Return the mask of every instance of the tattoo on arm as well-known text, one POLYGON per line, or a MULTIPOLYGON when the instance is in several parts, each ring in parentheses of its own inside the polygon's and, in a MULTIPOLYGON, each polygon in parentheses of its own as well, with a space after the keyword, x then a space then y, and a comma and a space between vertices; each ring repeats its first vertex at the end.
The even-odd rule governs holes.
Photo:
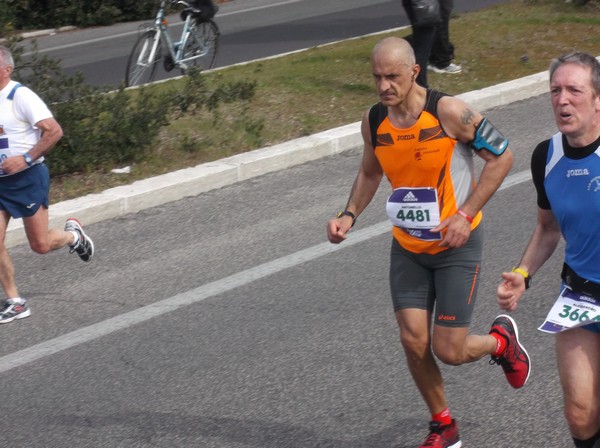
POLYGON ((473 119, 475 115, 471 109, 467 108, 462 112, 461 119, 462 124, 467 125, 473 123, 473 119))

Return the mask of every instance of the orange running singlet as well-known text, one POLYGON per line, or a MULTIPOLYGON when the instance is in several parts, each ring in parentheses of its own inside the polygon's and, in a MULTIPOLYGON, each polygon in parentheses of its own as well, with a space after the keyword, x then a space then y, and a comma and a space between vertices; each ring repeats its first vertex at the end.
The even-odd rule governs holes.
MULTIPOLYGON (((454 214, 467 199, 475 187, 476 183, 472 150, 467 146, 445 134, 436 113, 438 99, 444 94, 428 89, 426 106, 416 123, 411 128, 399 129, 393 126, 387 116, 387 108, 379 103, 372 107, 369 118, 376 156, 394 191, 390 197, 387 207, 388 215, 394 224, 393 235, 400 245, 410 252, 436 254, 448 248, 439 245, 443 235, 439 233, 435 234, 428 230, 454 214)), ((471 226, 473 230, 478 226, 482 218, 482 213, 478 212, 471 226)))

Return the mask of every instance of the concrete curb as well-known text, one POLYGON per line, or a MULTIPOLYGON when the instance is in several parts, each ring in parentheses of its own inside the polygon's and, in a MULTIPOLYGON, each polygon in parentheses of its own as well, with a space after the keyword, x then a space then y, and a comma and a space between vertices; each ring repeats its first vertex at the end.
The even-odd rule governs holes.
MULTIPOLYGON (((85 225, 90 224, 146 209, 242 181, 264 174, 353 149, 361 146, 360 121, 351 124, 273 146, 256 150, 208 163, 135 182, 130 185, 113 188, 97 194, 93 194, 51 205, 50 210, 50 227, 61 228, 67 218, 75 216, 85 225)), ((548 91, 548 71, 457 96, 476 109, 481 111, 538 95, 548 91)), ((7 247, 25 243, 26 239, 23 229, 22 220, 12 220, 7 228, 6 243, 7 247)))
MULTIPOLYGON (((20 33, 20 37, 27 39, 28 38, 34 38, 44 36, 51 35, 63 32, 72 31, 79 29, 74 26, 64 26, 59 28, 51 29, 39 30, 27 32, 20 33)), ((8 38, 0 38, 0 45, 6 42, 8 38)))

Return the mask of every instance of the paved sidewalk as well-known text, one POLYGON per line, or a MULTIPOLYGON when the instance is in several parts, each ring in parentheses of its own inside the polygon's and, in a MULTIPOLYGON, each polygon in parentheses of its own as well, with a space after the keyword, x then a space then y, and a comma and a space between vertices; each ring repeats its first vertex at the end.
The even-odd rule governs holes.
MULTIPOLYGON (((50 205, 50 226, 61 228, 67 218, 75 216, 85 225, 125 215, 225 186, 267 173, 361 147, 360 122, 351 124, 295 140, 245 153, 208 163, 135 182, 133 184, 109 189, 101 193, 94 194, 50 205)), ((548 91, 548 71, 476 91, 466 93, 459 96, 474 108, 481 111, 538 95, 548 91)), ((6 243, 8 247, 25 243, 26 239, 23 231, 22 220, 12 220, 7 230, 6 243)))

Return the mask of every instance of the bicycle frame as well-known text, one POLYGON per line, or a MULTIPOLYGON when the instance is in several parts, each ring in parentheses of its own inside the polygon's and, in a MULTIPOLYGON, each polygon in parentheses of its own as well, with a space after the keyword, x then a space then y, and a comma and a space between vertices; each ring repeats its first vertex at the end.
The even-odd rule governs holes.
MULTIPOLYGON (((155 60, 160 38, 164 41, 174 64, 178 67, 183 69, 187 69, 186 62, 188 62, 202 56, 203 55, 196 55, 190 58, 183 59, 185 45, 190 35, 190 25, 192 18, 192 14, 187 14, 184 22, 180 40, 176 42, 173 41, 169 29, 169 25, 166 18, 166 6, 167 0, 162 0, 153 25, 152 29, 156 29, 160 32, 157 34, 157 38, 153 41, 150 56, 146 59, 150 61, 155 60)), ((170 3, 177 3, 189 7, 188 3, 182 0, 172 1, 170 3)), ((138 63, 142 62, 138 60, 138 63)))
POLYGON ((211 10, 205 11, 199 7, 191 5, 191 0, 161 0, 160 5, 152 22, 140 26, 139 34, 131 51, 127 64, 125 83, 129 87, 150 82, 154 79, 156 69, 161 66, 165 73, 177 68, 185 75, 192 66, 196 66, 200 69, 209 69, 213 67, 218 48, 219 30, 215 22, 204 17, 217 12, 211 10), (166 16, 167 4, 179 4, 184 6, 181 16, 183 20, 183 27, 179 41, 174 41, 166 16))

